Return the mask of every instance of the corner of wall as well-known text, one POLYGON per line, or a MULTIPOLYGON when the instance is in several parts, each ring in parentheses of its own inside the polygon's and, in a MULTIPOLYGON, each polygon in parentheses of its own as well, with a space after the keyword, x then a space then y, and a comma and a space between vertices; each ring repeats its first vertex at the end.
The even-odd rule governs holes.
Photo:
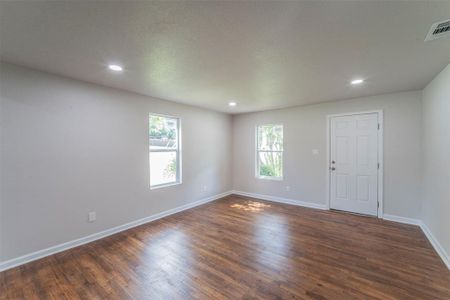
POLYGON ((448 180, 450 180, 450 167, 447 154, 450 150, 450 143, 447 141, 450 136, 450 123, 448 119, 450 108, 448 101, 450 97, 450 63, 422 90, 421 98, 422 110, 422 127, 421 136, 422 142, 421 191, 420 212, 421 228, 433 246, 448 268, 450 269, 450 223, 446 217, 450 211, 445 211, 449 208, 447 200, 450 196, 446 188, 448 180))

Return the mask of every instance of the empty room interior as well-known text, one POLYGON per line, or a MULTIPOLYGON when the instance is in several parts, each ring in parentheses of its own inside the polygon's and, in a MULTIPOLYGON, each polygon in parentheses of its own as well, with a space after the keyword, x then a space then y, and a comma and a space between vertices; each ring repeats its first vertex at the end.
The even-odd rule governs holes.
POLYGON ((450 1, 377 1, 91 1, 0 1, 0 299, 405 299, 450 299, 450 1))

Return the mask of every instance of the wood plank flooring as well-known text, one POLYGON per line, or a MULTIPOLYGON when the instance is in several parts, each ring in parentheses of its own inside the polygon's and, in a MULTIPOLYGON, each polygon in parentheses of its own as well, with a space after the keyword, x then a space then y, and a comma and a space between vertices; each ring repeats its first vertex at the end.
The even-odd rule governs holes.
POLYGON ((138 227, 86 245, 82 246, 0 273, 0 299, 450 299, 450 273, 433 249, 419 227, 337 212, 309 209, 232 195, 214 202, 138 227))

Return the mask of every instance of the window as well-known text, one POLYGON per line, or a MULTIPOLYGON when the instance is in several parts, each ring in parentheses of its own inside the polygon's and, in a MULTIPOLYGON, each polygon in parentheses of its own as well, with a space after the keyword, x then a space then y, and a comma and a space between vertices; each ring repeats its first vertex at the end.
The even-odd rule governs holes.
POLYGON ((257 147, 256 148, 256 176, 259 178, 282 180, 283 176, 283 125, 262 125, 257 127, 256 134, 257 147))
POLYGON ((156 188, 181 183, 180 152, 180 120, 177 118, 150 114, 149 119, 149 151, 150 173, 150 188, 156 188))

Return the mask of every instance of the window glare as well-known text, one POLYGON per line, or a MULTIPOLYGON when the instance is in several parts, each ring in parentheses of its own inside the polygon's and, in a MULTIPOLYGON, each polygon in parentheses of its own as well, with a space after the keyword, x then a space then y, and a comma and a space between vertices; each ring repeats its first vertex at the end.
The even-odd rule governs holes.
POLYGON ((172 182, 176 182, 176 170, 177 166, 176 161, 176 152, 150 152, 150 172, 151 186, 155 186, 163 184, 171 183, 172 182))
POLYGON ((259 152, 259 176, 281 178, 282 176, 282 153, 280 152, 259 152))
POLYGON ((264 150, 281 151, 283 147, 283 125, 263 125, 258 127, 258 150, 264 150))

